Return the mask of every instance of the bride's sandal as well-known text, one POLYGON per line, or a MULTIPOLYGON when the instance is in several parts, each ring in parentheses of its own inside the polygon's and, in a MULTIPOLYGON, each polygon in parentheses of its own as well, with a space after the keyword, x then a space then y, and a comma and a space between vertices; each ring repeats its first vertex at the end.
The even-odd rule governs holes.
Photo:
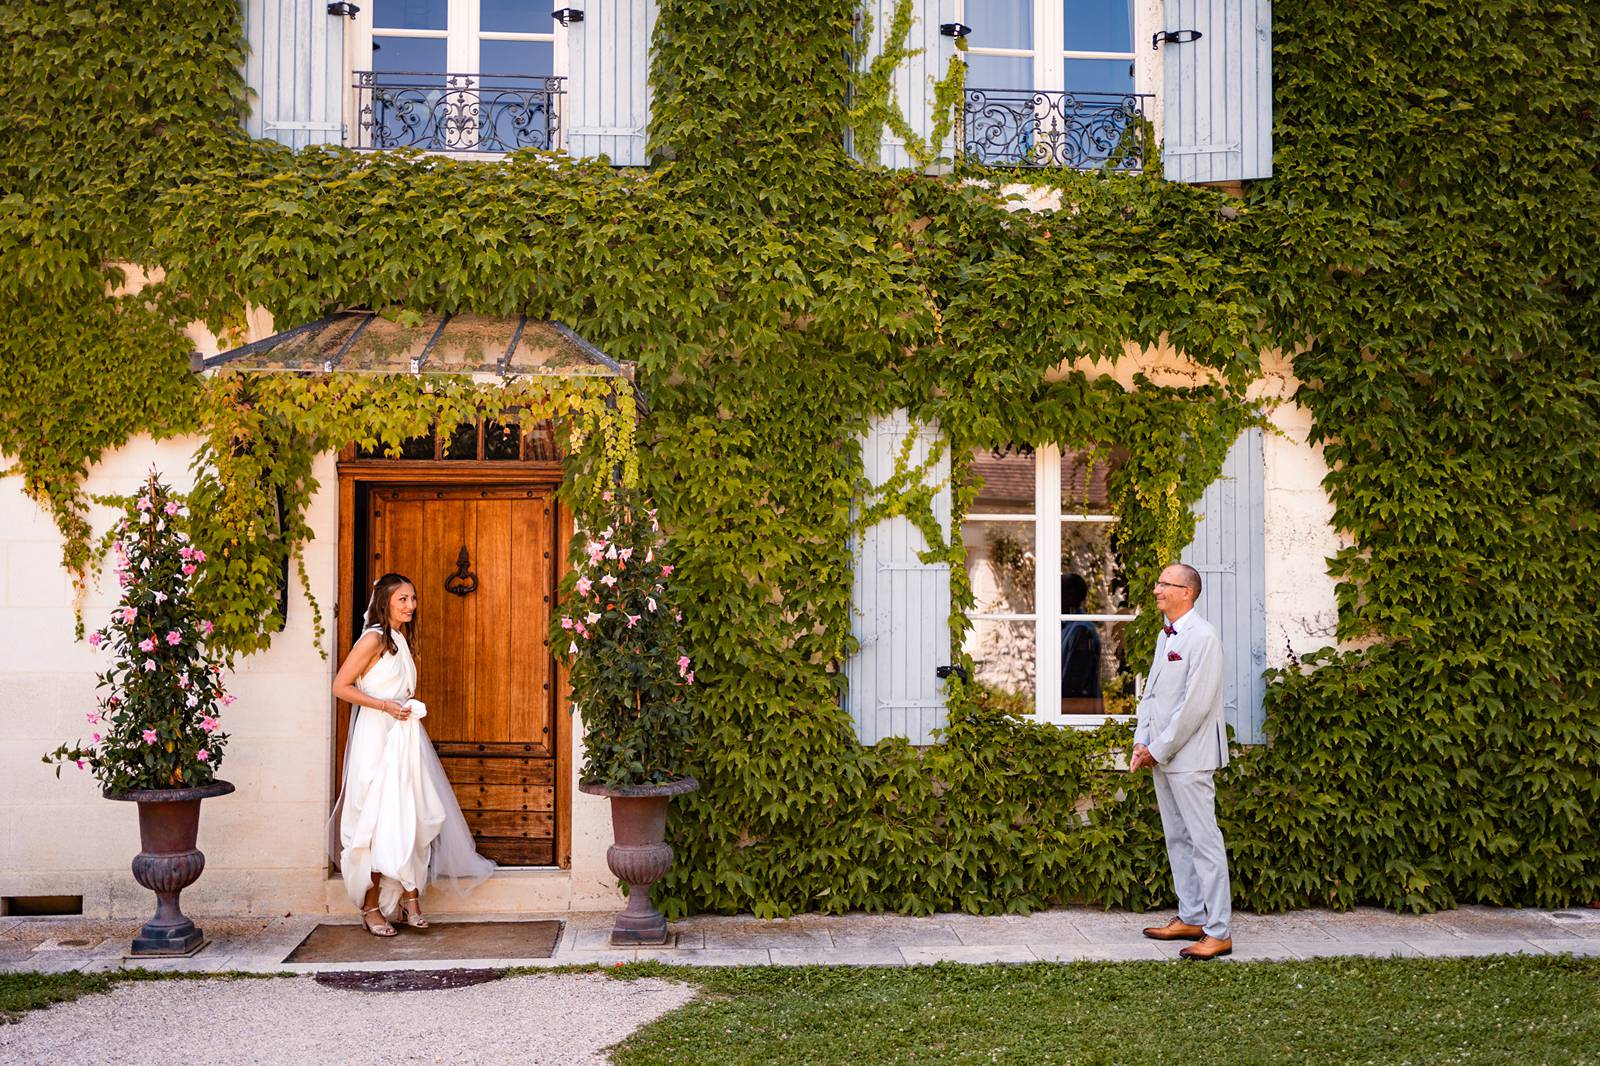
POLYGON ((420 899, 415 895, 401 897, 400 903, 402 914, 407 925, 415 929, 429 929, 430 924, 420 911, 420 899))
POLYGON ((362 917, 363 927, 372 935, 382 938, 396 937, 397 932, 382 916, 380 907, 375 907, 362 909, 362 917), (378 914, 378 921, 375 925, 368 917, 374 914, 378 914))

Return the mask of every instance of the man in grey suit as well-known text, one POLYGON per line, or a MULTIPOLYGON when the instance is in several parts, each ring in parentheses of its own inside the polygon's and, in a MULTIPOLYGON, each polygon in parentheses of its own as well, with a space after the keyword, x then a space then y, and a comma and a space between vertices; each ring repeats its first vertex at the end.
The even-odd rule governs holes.
POLYGON ((1207 960, 1231 953, 1231 891, 1224 841, 1216 820, 1213 773, 1228 762, 1226 728, 1223 711, 1224 683, 1222 646, 1214 628, 1193 609, 1203 587, 1198 572, 1182 563, 1165 567, 1155 587, 1155 600, 1166 619, 1137 711, 1137 723, 1129 773, 1151 766, 1178 902, 1178 915, 1164 927, 1145 928, 1144 936, 1161 941, 1188 940, 1197 942, 1179 951, 1186 959, 1207 960))

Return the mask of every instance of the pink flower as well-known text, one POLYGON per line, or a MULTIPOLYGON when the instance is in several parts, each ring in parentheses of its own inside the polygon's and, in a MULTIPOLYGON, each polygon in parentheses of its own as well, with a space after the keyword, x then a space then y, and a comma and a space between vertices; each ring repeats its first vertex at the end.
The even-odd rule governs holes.
POLYGON ((157 665, 153 659, 147 659, 143 664, 143 670, 146 672, 154 672, 157 665))
POLYGON ((192 556, 192 560, 197 563, 202 563, 206 561, 206 554, 201 550, 195 549, 192 556))
POLYGON ((613 575, 607 574, 601 577, 601 583, 609 588, 610 587, 614 587, 617 583, 617 578, 613 575))
POLYGON ((670 577, 674 570, 674 566, 670 564, 662 565, 662 577, 670 577))
POLYGON ((220 696, 220 700, 223 705, 226 706, 230 705, 236 701, 236 697, 225 693, 220 696))
POLYGON ((101 716, 96 711, 86 712, 86 721, 91 726, 99 724, 101 720, 101 716))
POLYGON ((605 553, 605 559, 616 560, 619 556, 618 550, 614 544, 608 547, 605 553))
POLYGON ((691 660, 687 655, 683 655, 676 661, 681 675, 688 670, 691 660))
POLYGON ((206 715, 202 715, 200 723, 202 729, 208 733, 214 732, 219 726, 217 718, 206 715))
POLYGON ((120 697, 114 694, 107 697, 107 704, 114 706, 120 703, 120 697))
POLYGON ((608 490, 602 493, 602 500, 605 502, 611 502, 614 498, 614 493, 608 490))
POLYGON ((140 496, 136 502, 136 509, 142 512, 150 510, 151 506, 151 500, 146 496, 140 496))
POLYGON ((127 607, 122 610, 121 614, 122 620, 124 624, 130 624, 136 620, 138 612, 136 608, 132 607, 127 607))
POLYGON ((185 699, 185 705, 190 708, 193 708, 197 706, 199 701, 199 695, 193 692, 189 692, 185 699))
POLYGON ((104 638, 101 632, 96 631, 89 634, 88 641, 91 646, 98 648, 102 643, 104 638))
POLYGON ((193 553, 193 549, 186 545, 179 549, 180 558, 186 561, 192 558, 193 553))
POLYGON ((179 690, 187 690, 192 683, 187 673, 180 675, 177 683, 179 690))
POLYGON ((647 550, 647 554, 645 560, 646 564, 654 561, 653 548, 647 550))
POLYGON ((99 733, 92 733, 92 742, 96 744, 100 743, 102 739, 102 735, 99 733))
POLYGON ((155 648, 155 641, 151 638, 146 638, 139 642, 138 646, 141 651, 148 652, 152 652, 155 648))
POLYGON ((569 617, 563 617, 561 620, 561 627, 565 630, 571 630, 574 624, 572 619, 569 617))
POLYGON ((85 762, 80 758, 78 759, 74 759, 75 764, 80 771, 86 769, 85 762))
POLYGON ((168 598, 167 594, 160 591, 154 592, 154 598, 157 604, 165 603, 168 598))
POLYGON ((599 621, 604 616, 598 612, 589 612, 585 618, 585 622, 589 625, 593 625, 599 621))
POLYGON ((214 624, 209 620, 204 620, 199 624, 202 631, 206 636, 210 636, 214 631, 214 624))
POLYGON ((641 616, 639 615, 625 615, 627 622, 627 628, 631 629, 635 627, 641 616))
POLYGON ((208 750, 202 749, 197 752, 196 758, 201 762, 208 762, 210 758, 210 754, 208 750))
POLYGON ((582 622, 575 623, 575 631, 579 637, 587 638, 590 634, 589 631, 582 622))
POLYGON ((181 643, 182 638, 180 632, 176 630, 170 630, 166 636, 166 643, 170 646, 176 646, 181 643))
POLYGON ((587 596, 592 588, 592 581, 586 576, 580 577, 576 583, 576 589, 579 594, 583 596, 587 596))
POLYGON ((174 516, 178 513, 179 507, 178 503, 174 500, 169 500, 164 509, 164 513, 169 516, 174 516))
POLYGON ((192 563, 186 563, 182 565, 181 570, 184 576, 192 576, 196 571, 196 566, 192 563))
POLYGON ((693 684, 695 675, 693 671, 690 671, 683 675, 687 684, 693 684))
POLYGON ((652 597, 647 597, 647 607, 650 612, 655 612, 657 609, 657 601, 652 597))
POLYGON ((146 728, 142 733, 142 738, 147 745, 152 745, 156 743, 158 738, 155 730, 146 728))
POLYGON ((618 554, 618 557, 624 562, 630 561, 635 549, 631 548, 622 549, 618 554))
POLYGON ((568 654, 576 654, 578 651, 578 646, 575 641, 569 644, 568 654))

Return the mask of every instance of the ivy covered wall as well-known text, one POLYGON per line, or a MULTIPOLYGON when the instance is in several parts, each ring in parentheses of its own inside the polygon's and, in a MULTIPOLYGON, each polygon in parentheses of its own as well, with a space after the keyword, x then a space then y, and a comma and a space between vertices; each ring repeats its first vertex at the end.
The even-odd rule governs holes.
MULTIPOLYGON (((1268 747, 1249 751, 1221 779, 1240 904, 1257 909, 1363 902, 1422 909, 1467 901, 1561 904, 1600 895, 1600 843, 1589 822, 1600 796, 1599 588, 1600 416, 1595 370, 1595 13, 1503 0, 1460 13, 1434 4, 1318 1, 1277 11, 1276 178, 1249 186, 1243 202, 1153 176, 1039 174, 1073 210, 1018 214, 991 185, 863 168, 843 154, 849 76, 849 0, 793 0, 781 20, 756 0, 662 0, 654 57, 653 169, 643 174, 530 153, 496 164, 326 151, 295 154, 239 133, 239 16, 231 0, 6 5, 0 122, 0 444, 69 535, 69 565, 88 559, 77 481, 94 457, 132 434, 238 425, 237 406, 187 376, 181 325, 197 317, 226 332, 252 304, 294 323, 341 305, 557 316, 638 367, 652 398, 639 471, 673 533, 704 701, 689 767, 706 787, 677 810, 678 867, 664 887, 668 910, 1025 909, 1069 898, 1140 907, 1166 898, 1167 880, 1149 783, 1108 772, 1127 731, 1065 732, 1021 721, 996 697, 957 687, 945 744, 920 754, 894 741, 861 749, 837 700, 849 638, 850 501, 862 491, 857 437, 872 416, 901 406, 945 429, 955 455, 1009 441, 1121 445, 1134 455, 1111 487, 1123 513, 1122 564, 1136 590, 1189 538, 1189 512, 1250 412, 1241 399, 1266 349, 1289 350, 1330 464, 1337 526, 1356 546, 1336 559, 1343 635, 1366 646, 1311 656, 1269 689, 1268 747), (1202 389, 1121 388, 1074 373, 1047 385, 1044 372, 1166 340, 1213 375, 1202 389), (166 279, 133 299, 107 296, 113 260, 162 266, 166 279)), ((258 429, 291 500, 309 497, 308 442, 281 425, 258 429)), ((316 425, 343 393, 335 387, 266 412, 316 425)), ((434 401, 412 389, 396 417, 414 420, 434 401)), ((293 551, 293 528, 254 553, 293 551)), ((957 507, 975 490, 958 461, 957 507)), ((879 507, 920 513, 914 493, 879 507)), ((1148 655, 1151 617, 1130 638, 1148 655)))

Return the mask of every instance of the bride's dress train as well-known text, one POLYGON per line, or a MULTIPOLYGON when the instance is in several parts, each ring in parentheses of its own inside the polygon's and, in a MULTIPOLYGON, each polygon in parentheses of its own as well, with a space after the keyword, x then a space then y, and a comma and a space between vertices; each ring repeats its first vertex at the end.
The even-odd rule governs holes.
POLYGON ((374 873, 380 874, 379 905, 384 915, 396 914, 400 897, 442 878, 465 891, 493 874, 497 864, 477 854, 472 836, 422 723, 427 707, 412 697, 417 681, 416 668, 403 633, 391 631, 397 652, 385 652, 355 684, 367 696, 406 704, 413 712, 404 722, 371 708, 356 708, 346 748, 342 789, 330 820, 330 853, 339 866, 350 900, 361 908, 374 873))

